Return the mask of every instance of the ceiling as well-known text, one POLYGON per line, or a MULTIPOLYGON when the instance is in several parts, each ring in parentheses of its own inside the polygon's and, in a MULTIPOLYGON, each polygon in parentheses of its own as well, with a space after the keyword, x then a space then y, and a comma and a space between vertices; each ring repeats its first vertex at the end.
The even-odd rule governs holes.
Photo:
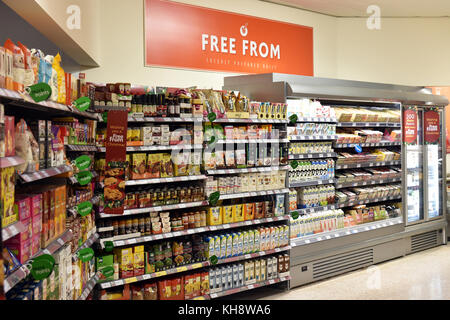
POLYGON ((367 8, 371 5, 376 5, 380 7, 382 17, 450 17, 450 1, 448 0, 361 0, 263 0, 263 1, 287 5, 293 7, 337 17, 368 17, 367 8))

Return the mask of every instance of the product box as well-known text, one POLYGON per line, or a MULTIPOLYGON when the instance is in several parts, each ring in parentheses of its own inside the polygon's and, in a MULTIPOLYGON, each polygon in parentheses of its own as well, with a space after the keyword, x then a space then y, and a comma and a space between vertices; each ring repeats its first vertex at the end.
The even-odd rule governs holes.
POLYGON ((243 203, 244 213, 244 220, 253 220, 254 218, 254 203, 245 203, 244 205, 243 203))
POLYGON ((0 88, 5 88, 6 84, 5 82, 6 72, 6 63, 5 48, 1 46, 0 47, 0 88))
POLYGON ((133 277, 134 273, 134 260, 133 251, 130 247, 125 249, 116 249, 115 252, 118 263, 119 261, 120 269, 120 278, 126 278, 133 277))
POLYGON ((21 263, 23 264, 27 261, 28 261, 31 255, 30 256, 31 246, 31 239, 26 239, 28 240, 22 241, 18 238, 20 237, 16 237, 11 239, 10 239, 5 242, 5 247, 9 248, 16 256, 21 263))
POLYGON ((11 156, 15 156, 15 118, 12 116, 6 116, 4 117, 5 121, 5 156, 7 157, 11 156))
POLYGON ((221 207, 213 207, 208 209, 207 219, 207 223, 209 226, 218 225, 222 224, 222 216, 223 208, 221 207))
POLYGON ((232 205, 228 205, 230 206, 223 206, 222 209, 223 220, 222 223, 225 224, 234 222, 234 214, 235 212, 232 205))
POLYGON ((233 214, 235 222, 240 222, 244 221, 244 216, 243 205, 241 204, 235 204, 237 205, 233 205, 233 214))
POLYGON ((114 256, 112 255, 106 255, 102 256, 96 257, 96 268, 97 272, 100 272, 99 282, 102 282, 109 281, 113 280, 113 274, 109 277, 105 277, 101 272, 104 268, 109 267, 113 267, 114 260, 114 256))
POLYGON ((18 213, 19 221, 28 221, 31 215, 30 210, 30 198, 23 195, 18 195, 17 194, 16 199, 14 206, 14 210, 17 215, 18 213))
POLYGON ((33 256, 38 253, 38 252, 40 248, 40 233, 33 235, 31 239, 30 256, 33 256))
POLYGON ((265 281, 267 278, 267 273, 266 266, 267 260, 265 259, 261 259, 260 264, 260 279, 261 281, 265 281))
POLYGON ((15 179, 15 172, 14 167, 9 167, 0 169, 1 185, 1 191, 0 196, 3 204, 2 219, 2 225, 7 226, 17 221, 18 219, 18 214, 14 210, 15 179))
POLYGON ((143 275, 145 272, 145 261, 144 246, 137 246, 133 248, 134 253, 133 257, 134 269, 133 275, 136 276, 143 275))
POLYGON ((13 77, 13 54, 11 50, 5 48, 5 71, 6 69, 5 78, 5 88, 9 90, 14 90, 13 77))

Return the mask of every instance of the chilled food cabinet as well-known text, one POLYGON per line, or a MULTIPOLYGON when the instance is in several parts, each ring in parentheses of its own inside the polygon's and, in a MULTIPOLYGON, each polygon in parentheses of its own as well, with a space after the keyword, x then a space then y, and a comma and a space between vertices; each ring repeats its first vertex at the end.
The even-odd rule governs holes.
POLYGON ((405 198, 404 203, 406 210, 406 224, 410 225, 414 224, 442 218, 444 211, 444 191, 443 175, 445 164, 442 142, 445 141, 442 135, 444 125, 443 121, 445 121, 441 109, 431 107, 403 106, 403 120, 404 168, 405 168, 404 191, 405 198))

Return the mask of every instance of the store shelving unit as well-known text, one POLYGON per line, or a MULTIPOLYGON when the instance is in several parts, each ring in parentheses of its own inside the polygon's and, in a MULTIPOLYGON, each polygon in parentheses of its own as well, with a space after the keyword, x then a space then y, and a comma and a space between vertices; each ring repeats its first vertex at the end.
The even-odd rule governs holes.
POLYGON ((292 182, 288 185, 292 188, 301 187, 312 186, 328 184, 333 184, 335 181, 335 179, 318 179, 314 180, 309 180, 296 182, 292 182))
POLYGON ((126 186, 143 185, 155 184, 164 183, 179 182, 188 181, 203 180, 207 178, 206 175, 193 175, 191 176, 182 176, 178 177, 160 178, 149 179, 131 180, 127 180, 126 182, 126 186))
POLYGON ((359 163, 345 164, 337 164, 336 167, 337 170, 343 169, 362 168, 378 167, 383 166, 390 166, 401 165, 401 160, 397 160, 395 161, 386 161, 366 162, 359 163))
POLYGON ((330 152, 326 153, 318 153, 298 154, 289 154, 289 160, 307 159, 311 159, 330 158, 335 158, 337 157, 337 153, 333 152, 330 152))
POLYGON ((251 167, 247 168, 229 169, 220 169, 208 170, 206 171, 208 175, 218 175, 233 174, 246 173, 267 172, 275 171, 288 170, 290 166, 273 166, 271 167, 251 167))
POLYGON ((13 237, 26 230, 25 227, 22 222, 18 221, 17 222, 10 225, 6 226, 1 229, 2 233, 2 241, 5 241, 13 237))
MULTIPOLYGON (((43 254, 47 254, 52 255, 64 245, 71 240, 73 235, 71 230, 67 230, 60 236, 50 243, 46 248, 42 249, 30 259, 30 260, 43 254)), ((27 262, 16 270, 5 279, 4 286, 5 293, 7 292, 30 274, 30 270, 27 267, 28 262, 27 262)))
POLYGON ((81 295, 78 300, 86 300, 89 295, 92 291, 96 285, 100 276, 98 271, 86 284, 84 289, 81 295))
POLYGON ((286 246, 273 249, 261 251, 254 253, 253 253, 226 258, 222 259, 218 259, 218 262, 215 264, 217 265, 236 262, 239 261, 247 260, 264 256, 271 255, 271 254, 283 252, 291 249, 291 246, 286 246))
POLYGON ((26 183, 34 182, 40 180, 55 176, 72 171, 72 167, 68 165, 62 165, 62 166, 51 168, 40 170, 33 173, 27 173, 19 174, 19 177, 26 183))
POLYGON ((335 187, 338 189, 342 188, 355 187, 373 185, 388 183, 399 182, 401 182, 402 178, 401 177, 397 177, 395 178, 387 178, 377 179, 365 181, 351 182, 341 183, 337 182, 335 187))
MULTIPOLYGON (((316 235, 306 243, 296 247, 296 242, 305 240, 291 240, 291 275, 290 286, 298 286, 398 257, 417 250, 411 244, 427 233, 436 232, 436 236, 430 236, 426 239, 437 240, 421 248, 429 247, 443 243, 440 233, 444 228, 444 220, 436 217, 433 221, 408 227, 405 223, 405 212, 402 212, 400 217, 358 226, 345 236, 331 234, 316 235), (316 241, 318 236, 328 241, 316 241), (373 255, 366 254, 370 249, 373 255), (341 261, 353 261, 346 264, 341 261)), ((362 107, 376 110, 387 109, 401 110, 401 104, 436 106, 440 108, 449 103, 444 97, 432 95, 430 90, 419 87, 402 86, 343 80, 329 79, 273 73, 265 74, 225 77, 223 90, 236 90, 256 100, 278 101, 289 105, 290 100, 307 99, 319 101, 323 105, 336 106, 342 108, 348 106, 362 107)), ((385 148, 401 151, 402 161, 369 164, 366 168, 377 165, 405 168, 406 156, 402 142, 383 141, 376 143, 338 143, 334 141, 333 146, 335 152, 352 152, 356 146, 363 148, 385 148)), ((400 122, 343 122, 335 121, 338 130, 346 128, 369 128, 380 131, 389 130, 400 130, 404 121, 403 116, 400 122)), ((402 189, 406 193, 406 175, 401 178, 383 179, 353 183, 335 182, 335 187, 340 188, 370 185, 384 184, 393 182, 402 183, 402 189)), ((374 203, 390 205, 396 202, 403 202, 406 195, 396 197, 385 197, 376 199, 332 204, 336 209, 354 205, 374 203)), ((334 167, 337 171, 353 168, 364 168, 364 164, 340 164, 334 167)), ((303 214, 310 210, 318 211, 330 209, 325 206, 311 209, 294 210, 303 214)), ((289 159, 314 159, 314 156, 290 155, 289 159)), ((305 122, 318 122, 318 119, 301 119, 305 122)), ((415 169, 408 169, 409 174, 415 169)), ((402 208, 406 208, 404 202, 402 208)))

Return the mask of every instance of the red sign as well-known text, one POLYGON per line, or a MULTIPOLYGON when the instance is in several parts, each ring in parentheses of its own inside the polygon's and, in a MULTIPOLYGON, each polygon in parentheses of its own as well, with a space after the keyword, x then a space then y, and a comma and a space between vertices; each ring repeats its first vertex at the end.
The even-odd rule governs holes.
POLYGON ((403 138, 403 142, 410 144, 414 144, 416 142, 417 136, 418 118, 418 114, 416 110, 410 109, 406 109, 403 113, 403 135, 402 133, 403 138))
POLYGON ((126 158, 126 141, 128 114, 126 111, 109 111, 107 118, 107 136, 105 141, 106 151, 106 163, 104 183, 104 213, 111 214, 123 214, 125 195, 125 180, 126 158))
POLYGON ((309 27, 206 8, 163 0, 145 0, 145 30, 146 66, 158 66, 243 73, 270 73, 274 72, 313 76, 313 29, 309 27))
POLYGON ((439 113, 435 111, 429 110, 424 113, 424 139, 426 143, 431 143, 429 144, 438 143, 440 136, 440 120, 439 113))

